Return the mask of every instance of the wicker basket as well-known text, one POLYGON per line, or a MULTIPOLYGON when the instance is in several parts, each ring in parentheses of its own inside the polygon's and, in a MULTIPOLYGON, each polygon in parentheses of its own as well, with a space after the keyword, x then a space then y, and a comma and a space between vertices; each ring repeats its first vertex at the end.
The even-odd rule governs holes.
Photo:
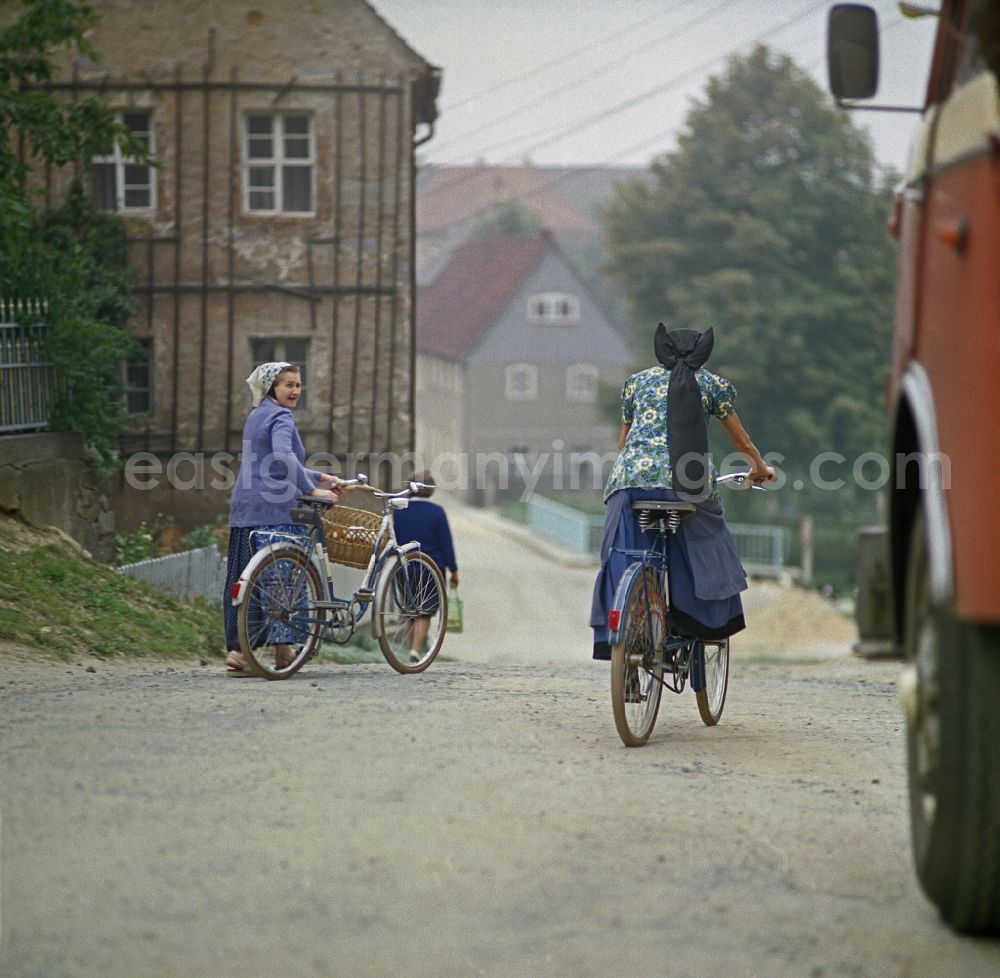
POLYGON ((329 559, 343 565, 360 568, 366 568, 373 551, 381 521, 381 515, 340 505, 336 505, 327 510, 323 518, 329 559))

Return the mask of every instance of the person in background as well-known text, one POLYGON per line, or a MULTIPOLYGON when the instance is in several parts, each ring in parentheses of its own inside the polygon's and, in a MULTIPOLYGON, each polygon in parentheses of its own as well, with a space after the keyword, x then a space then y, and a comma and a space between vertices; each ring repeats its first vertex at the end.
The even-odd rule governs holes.
MULTIPOLYGON (((234 677, 248 676, 238 634, 237 611, 229 599, 231 590, 255 552, 270 542, 274 533, 303 533, 302 527, 291 522, 290 511, 298 496, 311 496, 336 502, 339 496, 337 477, 304 467, 305 450, 292 415, 302 390, 299 368, 287 362, 270 362, 259 365, 246 380, 250 388, 252 408, 243 429, 241 465, 231 497, 229 524, 230 528, 226 584, 223 596, 227 675, 234 677)), ((275 664, 279 669, 289 664, 291 653, 289 646, 281 642, 282 635, 275 633, 275 664)))
MULTIPOLYGON (((456 588, 459 583, 459 575, 449 523, 444 509, 439 505, 429 501, 436 485, 432 476, 425 471, 416 481, 424 486, 410 501, 410 505, 405 509, 394 511, 394 523, 397 540, 400 546, 415 540, 419 543, 422 551, 432 558, 444 574, 449 573, 450 584, 456 588)), ((411 639, 411 662, 419 661, 420 653, 428 633, 430 617, 420 616, 415 621, 411 639)))

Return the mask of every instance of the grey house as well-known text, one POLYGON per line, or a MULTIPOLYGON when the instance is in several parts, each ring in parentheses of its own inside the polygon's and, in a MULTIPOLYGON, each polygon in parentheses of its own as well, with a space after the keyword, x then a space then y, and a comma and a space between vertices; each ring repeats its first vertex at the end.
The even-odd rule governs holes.
POLYGON ((459 247, 431 284, 420 292, 417 306, 416 451, 444 487, 450 487, 470 501, 489 505, 499 495, 536 490, 598 492, 616 451, 617 423, 600 409, 600 391, 620 387, 634 359, 623 330, 584 285, 549 234, 533 238, 493 237, 469 241, 459 247))

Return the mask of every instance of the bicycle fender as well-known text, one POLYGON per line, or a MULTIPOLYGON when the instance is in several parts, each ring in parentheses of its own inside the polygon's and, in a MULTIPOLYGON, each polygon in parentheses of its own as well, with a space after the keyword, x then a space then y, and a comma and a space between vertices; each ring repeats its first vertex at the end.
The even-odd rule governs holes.
MULTIPOLYGON (((289 544, 277 542, 269 544, 255 553, 245 567, 238 580, 231 590, 230 599, 233 607, 239 606, 242 602, 248 580, 250 576, 263 561, 273 552, 287 548, 289 544)), ((318 553, 315 548, 310 560, 322 580, 323 578, 323 571, 318 559, 318 553)))
POLYGON ((384 562, 379 571, 378 578, 372 604, 372 612, 370 618, 371 638, 376 641, 378 637, 377 624, 377 609, 390 577, 395 565, 399 563, 401 559, 398 552, 394 552, 385 557, 384 562))
POLYGON ((405 562, 406 555, 420 549, 420 541, 412 541, 404 545, 396 547, 384 558, 384 562, 378 573, 378 578, 373 599, 371 619, 370 624, 372 638, 377 640, 377 625, 376 621, 377 615, 376 610, 380 605, 380 601, 395 565, 401 562, 405 562))
POLYGON ((641 576, 643 569, 642 561, 634 561, 626 570, 619 582, 609 612, 609 644, 613 646, 620 641, 621 621, 632 585, 636 578, 641 576), (611 621, 616 619, 619 623, 618 628, 612 630, 610 626, 611 621))

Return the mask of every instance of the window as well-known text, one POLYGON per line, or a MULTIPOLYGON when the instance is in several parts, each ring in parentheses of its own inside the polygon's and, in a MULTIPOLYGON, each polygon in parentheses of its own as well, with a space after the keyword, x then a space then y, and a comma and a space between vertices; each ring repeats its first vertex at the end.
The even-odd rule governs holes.
MULTIPOLYGON (((153 167, 136 163, 133 158, 122 154, 120 144, 116 141, 105 153, 93 155, 91 169, 91 189, 97 207, 102 210, 123 212, 148 211, 155 208, 155 171, 153 167)), ((115 119, 125 127, 134 139, 150 152, 153 148, 153 136, 152 113, 148 111, 126 111, 114 113, 115 119)))
POLYGON ((597 397, 599 370, 595 365, 579 363, 569 366, 566 371, 566 395, 568 400, 579 403, 593 403, 597 397))
POLYGON ((537 398, 537 368, 530 364, 511 364, 505 370, 505 395, 508 400, 515 401, 531 401, 537 398))
POLYGON ((299 367, 302 389, 297 406, 298 410, 308 408, 308 360, 309 340, 300 338, 262 338, 250 341, 253 365, 268 362, 287 362, 299 367))
POLYGON ((528 322, 539 325, 570 325, 578 323, 580 319, 580 311, 578 298, 568 294, 557 292, 548 292, 532 295, 528 301, 528 322))
POLYGON ((152 412, 152 339, 135 339, 129 356, 124 365, 124 391, 126 412, 130 415, 146 415, 152 412))
POLYGON ((311 117, 304 115, 282 114, 251 114, 245 117, 244 142, 244 204, 246 212, 265 214, 294 213, 308 214, 314 211, 314 143, 311 117))

